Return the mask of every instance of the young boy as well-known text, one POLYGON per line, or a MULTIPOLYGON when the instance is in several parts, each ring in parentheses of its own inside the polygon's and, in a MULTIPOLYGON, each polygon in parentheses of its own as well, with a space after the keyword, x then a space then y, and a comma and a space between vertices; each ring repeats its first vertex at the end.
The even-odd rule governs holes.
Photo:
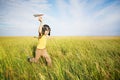
POLYGON ((51 30, 49 26, 49 25, 44 24, 43 26, 42 22, 42 18, 40 15, 38 18, 39 22, 40 20, 40 25, 38 31, 39 35, 38 40, 38 44, 36 49, 35 56, 34 58, 30 58, 28 59, 30 63, 31 62, 37 62, 42 55, 45 59, 46 59, 48 67, 49 66, 51 66, 51 59, 47 52, 46 48, 47 38, 49 35, 50 37, 50 32, 51 30))

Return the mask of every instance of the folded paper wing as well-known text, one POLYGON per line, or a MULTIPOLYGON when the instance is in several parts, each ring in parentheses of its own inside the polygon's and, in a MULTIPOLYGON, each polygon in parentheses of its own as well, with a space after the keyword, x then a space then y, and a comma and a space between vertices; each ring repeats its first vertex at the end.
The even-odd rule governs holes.
POLYGON ((45 14, 35 14, 32 16, 36 17, 43 16, 45 14))

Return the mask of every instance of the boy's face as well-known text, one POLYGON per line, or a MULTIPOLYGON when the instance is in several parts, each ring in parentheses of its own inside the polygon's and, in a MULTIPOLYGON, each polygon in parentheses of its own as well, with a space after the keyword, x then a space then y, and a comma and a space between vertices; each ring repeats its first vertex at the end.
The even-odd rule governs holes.
POLYGON ((49 30, 46 30, 45 33, 45 35, 48 35, 49 34, 49 30))

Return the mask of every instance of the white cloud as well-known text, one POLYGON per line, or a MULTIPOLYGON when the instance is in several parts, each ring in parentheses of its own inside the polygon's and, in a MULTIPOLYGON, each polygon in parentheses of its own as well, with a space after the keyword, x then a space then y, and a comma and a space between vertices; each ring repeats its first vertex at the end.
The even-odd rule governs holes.
POLYGON ((85 1, 73 0, 69 0, 69 2, 67 2, 63 0, 58 0, 57 3, 57 4, 59 8, 58 8, 61 14, 59 18, 57 19, 61 21, 56 22, 60 24, 58 26, 62 28, 58 30, 61 30, 62 33, 64 28, 64 33, 68 32, 67 36, 68 35, 97 35, 97 34, 100 35, 107 35, 111 34, 109 35, 113 34, 111 32, 113 31, 114 33, 117 27, 118 29, 118 25, 115 25, 117 20, 117 24, 119 24, 118 21, 120 21, 120 16, 119 18, 120 10, 119 11, 120 6, 116 4, 119 2, 111 3, 112 4, 108 4, 102 8, 103 3, 104 5, 105 3, 105 1, 104 0, 100 1, 94 1, 93 3, 85 1), (94 7, 101 7, 101 8, 96 8, 94 7), (89 12, 86 11, 88 10, 89 12), (89 5, 87 6, 85 5, 89 5), (90 8, 89 6, 90 5, 90 8))
MULTIPOLYGON (((37 18, 34 18, 33 15, 34 14, 43 12, 41 13, 45 14, 44 17, 45 22, 51 26, 53 35, 98 35, 103 35, 115 33, 117 34, 119 33, 114 31, 117 31, 115 30, 120 28, 118 28, 118 25, 120 25, 120 19, 119 15, 120 13, 120 9, 119 11, 120 6, 118 5, 119 1, 114 1, 109 4, 106 4, 104 0, 91 1, 83 0, 56 0, 56 5, 53 6, 52 1, 50 4, 48 0, 29 0, 21 2, 22 1, 10 0, 6 0, 8 1, 1 0, 3 4, 4 2, 5 4, 5 10, 1 10, 4 12, 0 13, 3 15, 0 15, 0 23, 4 24, 8 24, 12 26, 11 28, 14 30, 15 29, 17 33, 17 29, 20 35, 20 30, 29 32, 24 34, 27 35, 25 34, 33 35, 37 35, 37 30, 39 23, 37 22, 37 18), (7 15, 2 14, 5 13, 4 11, 8 11, 7 15), (103 5, 105 6, 102 6, 103 5)), ((5 30, 7 29, 1 28, 0 28, 1 30, 5 30)), ((120 30, 117 30, 118 31, 120 31, 120 30)), ((9 26, 8 28, 10 28, 9 26)))
MULTIPOLYGON (((36 0, 22 1, 24 2, 13 0, 7 0, 7 2, 5 1, 3 1, 4 5, 8 11, 7 10, 7 15, 5 14, 0 14, 2 15, 1 18, 0 23, 10 25, 12 26, 8 26, 4 27, 0 26, 2 31, 6 32, 6 30, 10 29, 11 31, 11 29, 15 31, 17 33, 18 31, 20 35, 21 32, 25 33, 24 35, 27 35, 30 34, 28 35, 32 35, 32 33, 35 33, 35 31, 37 31, 38 24, 36 20, 37 20, 34 16, 33 18, 33 14, 39 13, 42 12, 47 12, 45 11, 49 10, 50 5, 47 2, 47 0, 38 0, 34 1, 36 0), (26 34, 26 32, 28 32, 27 34, 26 34)), ((34 35, 36 34, 33 34, 34 35)))

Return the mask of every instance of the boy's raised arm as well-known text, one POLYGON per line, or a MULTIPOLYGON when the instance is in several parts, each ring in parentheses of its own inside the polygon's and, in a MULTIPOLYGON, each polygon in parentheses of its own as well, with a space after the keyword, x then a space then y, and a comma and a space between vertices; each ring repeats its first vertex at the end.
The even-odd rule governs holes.
POLYGON ((38 17, 39 22, 40 20, 40 25, 38 30, 38 34, 39 32, 41 35, 42 31, 43 24, 42 21, 42 17, 40 17, 42 16, 38 17))

